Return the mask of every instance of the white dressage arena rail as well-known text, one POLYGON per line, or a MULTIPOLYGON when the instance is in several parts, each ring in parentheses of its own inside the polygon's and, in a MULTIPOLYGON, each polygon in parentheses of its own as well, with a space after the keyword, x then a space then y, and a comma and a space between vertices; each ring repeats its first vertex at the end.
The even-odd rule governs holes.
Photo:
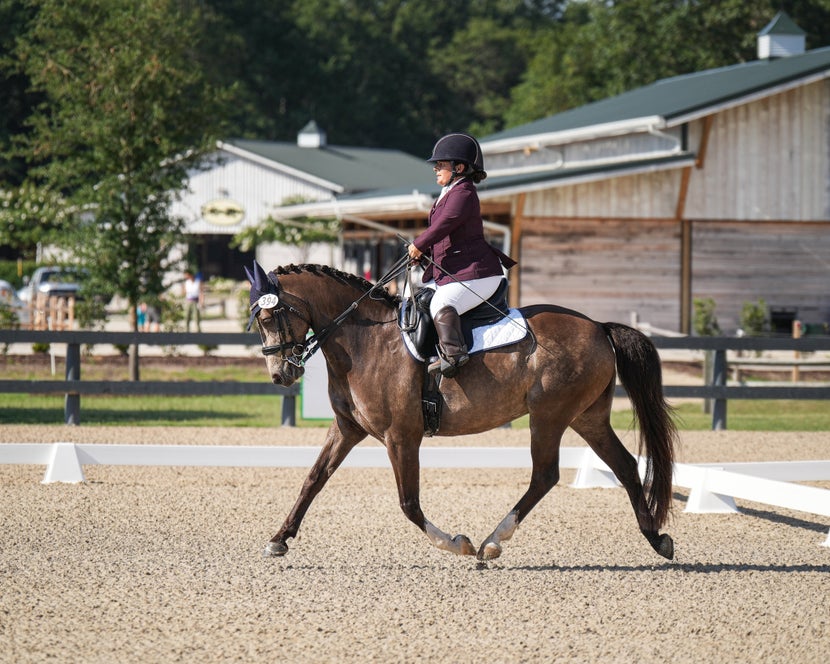
MULTIPOLYGON (((0 464, 29 464, 47 466, 43 483, 61 482, 76 483, 85 481, 84 465, 240 467, 310 467, 318 456, 321 448, 313 446, 229 446, 173 445, 83 444, 59 442, 55 443, 0 443, 0 464)), ((686 511, 700 513, 739 512, 735 498, 830 518, 830 490, 796 483, 830 481, 830 460, 802 461, 707 464, 674 464, 674 484, 690 490, 686 511)), ((419 450, 422 468, 531 468, 530 450, 522 447, 427 447, 419 450)), ((572 488, 619 487, 618 483, 609 468, 587 447, 565 447, 560 449, 560 468, 577 469, 572 488)), ((343 463, 343 467, 377 468, 390 466, 385 448, 366 446, 353 449, 343 463)), ((830 532, 822 545, 830 547, 830 532)), ((641 474, 645 468, 645 461, 640 459, 641 474)))

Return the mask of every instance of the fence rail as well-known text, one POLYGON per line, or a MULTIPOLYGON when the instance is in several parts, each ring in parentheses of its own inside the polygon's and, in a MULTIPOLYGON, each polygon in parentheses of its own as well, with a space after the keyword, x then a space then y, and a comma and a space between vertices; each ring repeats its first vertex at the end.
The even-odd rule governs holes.
POLYGON ((81 345, 97 345, 178 346, 191 344, 209 346, 229 345, 258 346, 262 343, 258 334, 230 333, 119 332, 0 330, 0 344, 23 343, 60 343, 67 344, 65 380, 0 380, 0 393, 65 394, 65 424, 80 425, 80 396, 93 394, 114 395, 145 395, 194 396, 217 395, 267 395, 282 396, 281 425, 293 427, 296 423, 296 398, 300 393, 299 383, 286 388, 265 382, 125 381, 81 381, 81 345))
MULTIPOLYGON (((796 353, 824 351, 830 351, 830 336, 811 336, 802 338, 778 337, 651 337, 657 349, 701 350, 711 352, 713 356, 711 378, 704 386, 665 386, 665 395, 670 398, 703 398, 712 400, 712 430, 727 429, 727 403, 729 399, 782 399, 793 400, 808 399, 815 400, 830 399, 830 386, 791 385, 785 386, 766 386, 726 385, 729 368, 727 351, 792 351, 796 353)), ((794 356, 793 363, 799 362, 794 356)))
MULTIPOLYGON (((67 424, 80 424, 80 394, 144 395, 149 394, 184 395, 271 394, 283 396, 282 425, 295 425, 296 399, 299 394, 299 385, 286 388, 266 383, 231 382, 81 381, 81 345, 99 345, 178 346, 191 344, 209 346, 230 345, 257 346, 262 342, 257 334, 240 333, 120 332, 0 330, 0 344, 25 343, 59 343, 67 345, 66 381, 0 380, 0 393, 62 393, 66 395, 65 420, 67 424)), ((664 391, 667 398, 696 398, 712 400, 712 429, 725 429, 727 421, 727 402, 731 399, 830 399, 830 386, 790 385, 763 386, 727 385, 729 365, 726 351, 782 351, 805 352, 830 351, 830 336, 797 338, 769 337, 651 337, 657 349, 711 351, 713 355, 712 379, 707 383, 696 386, 665 385, 664 391)), ((617 396, 625 396, 624 389, 617 387, 617 396)))

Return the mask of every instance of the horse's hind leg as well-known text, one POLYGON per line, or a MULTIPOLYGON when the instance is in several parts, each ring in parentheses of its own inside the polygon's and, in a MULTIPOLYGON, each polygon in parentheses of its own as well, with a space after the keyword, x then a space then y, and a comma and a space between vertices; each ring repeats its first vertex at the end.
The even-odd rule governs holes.
POLYGON ((305 514, 314 499, 354 446, 366 436, 365 432, 350 423, 342 425, 335 419, 329 430, 323 446, 303 485, 299 496, 292 510, 277 533, 266 546, 263 556, 282 556, 288 552, 287 539, 295 537, 305 514))
POLYGON ((670 535, 660 534, 653 524, 653 520, 648 508, 636 460, 619 439, 610 424, 610 408, 598 408, 594 405, 570 425, 589 445, 603 462, 610 468, 627 492, 641 531, 658 554, 672 560, 674 553, 674 545, 670 535))
POLYGON ((559 449, 564 427, 561 423, 546 421, 542 423, 531 415, 531 447, 532 469, 530 483, 525 493, 513 508, 481 545, 477 554, 478 560, 493 560, 502 554, 502 542, 509 540, 520 523, 535 506, 559 481, 559 449))

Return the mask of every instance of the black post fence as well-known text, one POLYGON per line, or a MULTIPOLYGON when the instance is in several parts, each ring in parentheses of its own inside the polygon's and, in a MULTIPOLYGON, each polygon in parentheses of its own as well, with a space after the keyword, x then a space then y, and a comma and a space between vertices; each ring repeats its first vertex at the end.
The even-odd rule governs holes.
MULTIPOLYGON (((65 394, 65 420, 67 424, 80 425, 80 396, 84 394, 122 394, 126 395, 159 394, 177 395, 264 394, 283 396, 281 424, 293 427, 296 423, 296 398, 301 391, 298 384, 285 388, 265 382, 81 381, 81 345, 150 345, 173 346, 192 345, 217 346, 226 345, 259 346, 262 342, 257 334, 239 333, 210 333, 54 331, 0 330, 0 344, 33 343, 67 344, 65 380, 0 380, 0 393, 65 394)), ((830 350, 830 336, 809 336, 801 338, 773 337, 651 337, 657 348, 669 350, 714 351, 712 379, 704 384, 692 386, 664 385, 664 393, 667 398, 683 398, 712 399, 712 429, 727 429, 727 404, 729 399, 804 399, 819 400, 830 399, 830 386, 805 383, 769 386, 729 385, 727 379, 729 368, 728 351, 791 351, 800 353, 830 350)), ((796 365, 803 361, 794 355, 792 362, 787 360, 780 363, 796 365)), ((817 362, 830 368, 830 358, 817 362)), ((624 397, 624 390, 619 385, 615 393, 624 397)))

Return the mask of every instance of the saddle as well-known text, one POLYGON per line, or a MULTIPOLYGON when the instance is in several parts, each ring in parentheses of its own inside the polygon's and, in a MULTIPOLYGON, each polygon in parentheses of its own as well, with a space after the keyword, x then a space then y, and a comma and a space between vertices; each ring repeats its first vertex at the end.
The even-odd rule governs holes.
MULTIPOLYGON (((430 303, 435 291, 429 288, 421 288, 414 295, 414 310, 404 308, 401 313, 401 326, 403 335, 408 338, 410 349, 420 358, 429 358, 435 356, 438 339, 430 312, 430 303)), ((466 345, 474 353, 473 330, 492 325, 509 316, 510 310, 507 301, 508 282, 504 278, 492 296, 473 309, 460 316, 466 345)), ((425 375, 422 391, 422 412, 424 420, 424 434, 429 437, 438 432, 440 426, 442 399, 440 391, 441 374, 428 374, 426 362, 424 368, 425 375)))
MULTIPOLYGON (((404 311, 402 331, 408 336, 412 346, 419 356, 426 358, 435 356, 438 339, 432 319, 429 306, 435 291, 429 288, 420 288, 415 295, 415 311, 404 311)), ((510 311, 507 301, 508 281, 503 278, 494 294, 476 307, 460 316, 466 345, 472 352, 473 346, 473 330, 478 327, 490 325, 508 316, 510 311)))

